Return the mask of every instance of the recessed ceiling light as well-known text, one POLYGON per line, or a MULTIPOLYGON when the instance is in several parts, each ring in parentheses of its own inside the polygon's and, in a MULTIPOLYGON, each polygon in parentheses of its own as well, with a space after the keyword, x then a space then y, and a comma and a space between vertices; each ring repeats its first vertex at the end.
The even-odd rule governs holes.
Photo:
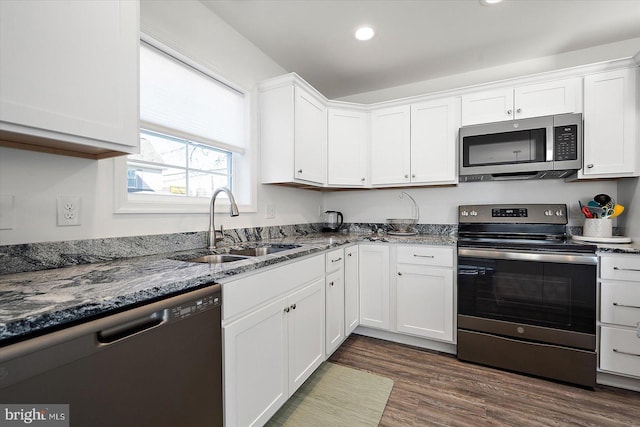
POLYGON ((479 2, 483 5, 487 5, 487 6, 496 4, 501 2, 503 0, 479 0, 479 2))
POLYGON ((366 27, 361 27, 356 30, 355 33, 355 37, 356 39, 361 41, 365 41, 369 40, 373 38, 375 34, 375 31, 370 27, 364 26, 366 27))

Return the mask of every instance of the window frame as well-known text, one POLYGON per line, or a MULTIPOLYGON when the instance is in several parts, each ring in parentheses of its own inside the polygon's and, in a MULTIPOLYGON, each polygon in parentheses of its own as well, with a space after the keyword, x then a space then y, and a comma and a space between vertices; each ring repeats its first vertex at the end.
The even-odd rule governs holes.
MULTIPOLYGON (((232 153, 231 160, 232 172, 230 178, 234 186, 233 192, 240 212, 251 213, 257 212, 257 158, 258 154, 256 138, 257 120, 257 90, 250 91, 226 79, 189 57, 146 34, 141 34, 140 41, 149 45, 223 84, 228 86, 244 95, 245 123, 245 147, 244 154, 232 153)), ((114 192, 114 213, 118 214, 161 213, 209 213, 210 197, 201 197, 143 194, 129 193, 127 186, 127 156, 113 158, 114 192)), ((216 202, 216 212, 228 211, 229 205, 226 198, 221 197, 216 202)), ((212 147, 226 150, 222 143, 219 147, 212 145, 212 147)), ((140 130, 145 129, 144 123, 140 123, 140 130)), ((151 127, 150 131, 157 131, 151 127)))

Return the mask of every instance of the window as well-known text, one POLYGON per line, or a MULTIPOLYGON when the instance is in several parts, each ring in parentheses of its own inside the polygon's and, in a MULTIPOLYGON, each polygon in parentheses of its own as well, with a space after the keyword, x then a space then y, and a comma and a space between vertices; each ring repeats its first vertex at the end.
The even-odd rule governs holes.
POLYGON ((229 187, 235 195, 241 210, 248 211, 255 210, 255 160, 249 139, 248 113, 250 109, 250 95, 213 75, 196 62, 148 37, 143 37, 140 48, 140 153, 127 156, 126 163, 116 163, 116 184, 122 194, 116 196, 116 212, 195 212, 204 211, 211 196, 216 188, 223 186, 229 187))

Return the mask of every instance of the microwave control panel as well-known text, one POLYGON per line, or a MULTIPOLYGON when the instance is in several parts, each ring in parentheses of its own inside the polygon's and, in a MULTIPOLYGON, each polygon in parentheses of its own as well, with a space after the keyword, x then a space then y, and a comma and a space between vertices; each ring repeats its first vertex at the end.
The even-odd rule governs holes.
POLYGON ((554 129, 554 161, 574 160, 577 159, 578 144, 577 125, 566 125, 564 126, 556 126, 554 129))

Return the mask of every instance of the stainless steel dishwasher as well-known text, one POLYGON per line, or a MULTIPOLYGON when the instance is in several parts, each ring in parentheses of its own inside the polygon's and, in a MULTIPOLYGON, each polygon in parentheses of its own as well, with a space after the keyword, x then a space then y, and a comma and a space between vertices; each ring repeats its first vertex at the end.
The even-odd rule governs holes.
POLYGON ((216 284, 200 289, 145 305, 0 348, 0 404, 69 404, 70 426, 223 426, 221 311, 221 286, 216 284))

